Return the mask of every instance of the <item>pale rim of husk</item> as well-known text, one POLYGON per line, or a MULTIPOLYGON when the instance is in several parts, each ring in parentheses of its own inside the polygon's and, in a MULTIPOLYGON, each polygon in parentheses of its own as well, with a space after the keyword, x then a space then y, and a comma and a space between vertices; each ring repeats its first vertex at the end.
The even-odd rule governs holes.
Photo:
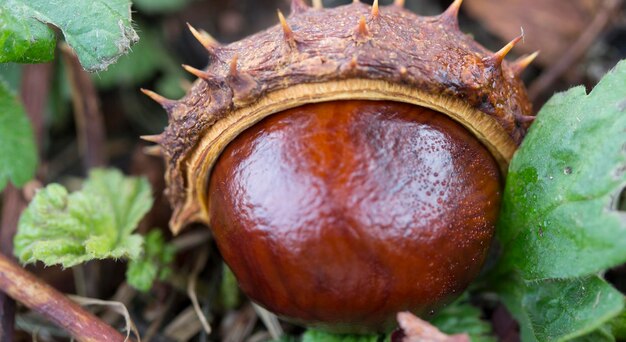
POLYGON ((452 96, 434 95, 412 87, 380 80, 364 79, 347 79, 316 83, 305 83, 282 89, 269 93, 250 105, 236 110, 210 127, 202 136, 199 143, 193 151, 186 163, 185 177, 188 185, 185 204, 171 225, 172 231, 176 234, 186 225, 193 222, 209 223, 207 192, 210 175, 213 166, 224 149, 235 137, 264 118, 279 112, 306 104, 342 100, 387 100, 412 104, 428 108, 444 114, 462 125, 478 139, 490 152, 500 167, 503 176, 506 176, 508 165, 517 147, 516 143, 493 117, 475 108, 452 96))

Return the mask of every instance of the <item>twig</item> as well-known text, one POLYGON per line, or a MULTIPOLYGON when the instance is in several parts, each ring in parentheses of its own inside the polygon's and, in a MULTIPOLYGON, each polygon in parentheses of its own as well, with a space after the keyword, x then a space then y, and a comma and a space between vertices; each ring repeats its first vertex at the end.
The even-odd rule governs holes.
POLYGON ((175 248, 178 253, 192 249, 200 245, 205 244, 210 240, 212 236, 211 232, 207 228, 202 230, 198 230, 185 234, 179 236, 170 241, 171 245, 175 248))
POLYGON ((270 312, 264 308, 252 302, 253 307, 257 314, 268 330, 270 334, 274 340, 279 340, 284 333, 277 316, 270 312))
MULTIPOLYGON (((222 320, 222 326, 219 327, 222 332, 223 338, 222 342, 232 342, 249 341, 248 337, 252 332, 258 319, 257 314, 251 303, 248 303, 241 309, 235 312, 228 313, 229 315, 233 315, 235 319, 231 319, 228 316, 222 320)), ((267 332, 268 338, 264 340, 273 340, 272 335, 267 332)))
POLYGON ((133 335, 134 334, 138 342, 141 342, 141 338, 138 330, 135 324, 132 320, 129 312, 125 304, 117 301, 107 301, 94 298, 89 298, 78 296, 72 295, 67 296, 74 301, 84 306, 89 305, 95 305, 107 308, 114 311, 125 319, 125 329, 127 333, 126 340, 128 340, 132 331, 133 335))
POLYGON ((208 254, 207 249, 202 249, 199 256, 189 277, 189 280, 187 288, 187 293, 193 305, 193 307, 201 323, 206 334, 211 334, 211 327, 202 311, 197 298, 195 286, 197 278, 200 272, 204 267, 208 259, 208 254))
POLYGON ((117 331, 64 295, 25 270, 0 253, 0 289, 14 299, 42 315, 52 322, 63 328, 79 341, 89 342, 94 341, 109 341, 122 342, 126 339, 117 331))
MULTIPOLYGON (((119 302, 126 306, 130 306, 131 302, 137 295, 137 290, 131 287, 127 282, 123 282, 123 283, 119 285, 115 293, 111 298, 110 301, 119 302)), ((107 324, 114 324, 119 317, 118 313, 112 310, 108 310, 101 316, 103 321, 107 322, 107 324)))
POLYGON ((170 322, 163 330, 163 335, 170 340, 179 341, 187 341, 202 331, 202 324, 197 318, 197 314, 193 306, 189 306, 176 316, 170 322))
POLYGON ((80 149, 83 155, 86 170, 95 167, 106 165, 105 144, 106 137, 103 118, 100 108, 100 102, 97 92, 89 74, 83 70, 77 57, 71 48, 66 44, 61 44, 61 50, 63 58, 67 67, 68 78, 72 89, 72 98, 77 129, 80 149))
POLYGON ((529 88, 529 96, 533 101, 546 90, 577 61, 581 58, 595 40, 595 39, 604 29, 609 22, 613 14, 616 13, 623 0, 607 0, 602 2, 602 6, 598 11, 591 23, 584 32, 578 39, 563 55, 556 63, 551 65, 544 73, 533 82, 529 88))

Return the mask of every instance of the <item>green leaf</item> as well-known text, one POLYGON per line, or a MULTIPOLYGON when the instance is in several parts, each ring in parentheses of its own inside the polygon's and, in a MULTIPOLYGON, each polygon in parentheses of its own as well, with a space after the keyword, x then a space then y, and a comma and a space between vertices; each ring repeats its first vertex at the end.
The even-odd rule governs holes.
POLYGON ((117 229, 123 235, 128 235, 135 229, 139 222, 152 206, 153 201, 150 186, 145 178, 126 177, 120 172, 116 170, 95 169, 90 172, 88 180, 85 183, 83 188, 84 192, 95 194, 107 201, 110 205, 117 229))
POLYGON ((0 192, 4 189, 9 179, 17 186, 20 187, 33 178, 37 164, 37 155, 32 128, 29 120, 21 104, 1 78, 0 81, 0 192))
POLYGON ((15 63, 0 63, 0 78, 7 84, 9 89, 14 92, 21 87, 22 69, 22 65, 15 63))
POLYGON ((626 311, 623 311, 609 323, 612 333, 615 337, 621 340, 626 340, 626 311))
POLYGON ((118 170, 93 170, 84 185, 82 190, 69 194, 62 185, 52 184, 38 192, 20 218, 17 233, 14 240, 15 254, 23 264, 41 261, 47 265, 60 264, 64 267, 70 267, 89 260, 97 259, 126 257, 132 260, 141 255, 143 239, 140 235, 132 234, 138 223, 152 205, 151 191, 147 180, 142 178, 124 177, 118 170))
POLYGON ((503 202, 498 231, 498 236, 503 246, 503 266, 519 269, 523 278, 527 280, 575 277, 589 275, 626 262, 626 214, 617 210, 619 194, 626 185, 626 61, 622 61, 604 77, 588 96, 582 86, 554 96, 540 111, 521 147, 511 162, 503 202))
POLYGON ((17 5, 11 0, 5 0, 0 5, 0 63, 12 62, 25 63, 38 63, 50 61, 54 58, 54 49, 56 41, 54 31, 41 22, 33 18, 30 10, 27 6, 17 5))
POLYGON ((141 257, 130 261, 127 269, 126 276, 128 283, 135 288, 141 291, 145 292, 151 289, 155 280, 158 279, 162 280, 167 276, 170 271, 169 266, 173 260, 175 252, 174 247, 166 242, 160 230, 154 229, 145 236, 144 252, 141 257))
POLYGON ((578 279, 548 280, 524 282, 518 275, 511 275, 507 278, 503 276, 498 279, 497 290, 508 309, 519 322, 523 341, 565 341, 591 333, 600 327, 623 310, 624 306, 624 299, 622 294, 598 276, 590 276, 578 279))
POLYGON ((136 0, 132 3, 138 8, 140 12, 144 12, 148 14, 168 13, 176 11, 186 6, 191 0, 136 0))
POLYGON ((137 260, 132 260, 128 265, 126 273, 126 278, 129 285, 136 289, 140 291, 145 292, 149 291, 152 287, 154 282, 157 278, 158 272, 158 266, 150 261, 142 258, 137 260))
POLYGON ((130 0, 93 0, 87 1, 75 0, 59 2, 44 0, 4 0, 0 5, 0 62, 9 62, 32 63, 48 61, 53 58, 55 42, 54 33, 46 24, 54 25, 60 29, 69 45, 75 50, 82 65, 88 71, 103 71, 120 56, 128 52, 131 45, 138 41, 138 37, 131 24, 130 0))
POLYGON ((133 52, 120 58, 116 63, 112 65, 105 71, 92 75, 92 78, 98 87, 102 89, 109 89, 121 86, 132 86, 138 84, 147 80, 154 75, 169 58, 169 54, 163 47, 159 40, 158 34, 144 25, 140 25, 139 28, 142 33, 142 39, 133 48, 133 52))
POLYGON ((302 336, 301 341, 304 342, 379 342, 379 335, 346 335, 334 334, 316 330, 308 329, 302 336))
POLYGON ((471 305, 468 298, 467 293, 465 295, 436 314, 436 316, 430 319, 430 323, 437 327, 443 332, 450 335, 466 333, 470 336, 472 342, 495 342, 495 338, 491 336, 492 330, 489 323, 481 319, 481 310, 471 305))

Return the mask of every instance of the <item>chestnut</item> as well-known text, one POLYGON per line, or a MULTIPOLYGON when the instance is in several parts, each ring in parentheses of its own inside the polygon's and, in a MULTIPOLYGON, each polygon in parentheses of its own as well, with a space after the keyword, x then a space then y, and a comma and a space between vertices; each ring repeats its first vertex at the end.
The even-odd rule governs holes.
POLYGON ((481 269, 494 232, 507 165, 532 120, 530 103, 519 75, 535 56, 531 55, 509 64, 504 58, 521 36, 493 54, 459 30, 456 18, 461 1, 455 1, 441 16, 420 17, 402 8, 402 0, 389 7, 369 6, 358 2, 334 8, 309 7, 300 0, 292 0, 292 15, 287 19, 279 12, 280 24, 235 43, 222 46, 204 32, 190 29, 211 55, 212 63, 204 70, 184 67, 199 78, 189 93, 179 101, 169 100, 149 91, 144 91, 166 108, 171 122, 163 134, 144 138, 157 143, 167 163, 167 193, 175 211, 170 225, 174 234, 193 221, 210 226, 221 254, 236 276, 243 291, 256 303, 293 322, 338 332, 386 331, 393 327, 396 313, 403 310, 426 316, 460 295, 481 269))
POLYGON ((463 127, 446 116, 426 108, 402 103, 379 101, 334 101, 297 107, 268 117, 242 133, 222 152, 211 174, 208 190, 210 224, 220 251, 237 277, 243 291, 253 300, 279 315, 307 324, 338 331, 366 331, 393 327, 396 312, 409 310, 423 315, 448 302, 463 291, 480 270, 492 237, 497 216, 501 185, 498 165, 487 149, 463 127))

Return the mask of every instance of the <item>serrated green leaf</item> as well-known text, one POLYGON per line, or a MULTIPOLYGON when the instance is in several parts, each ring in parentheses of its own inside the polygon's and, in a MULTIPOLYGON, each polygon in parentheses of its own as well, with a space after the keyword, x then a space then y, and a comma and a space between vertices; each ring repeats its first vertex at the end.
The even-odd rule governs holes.
POLYGON ((506 278, 501 276, 498 280, 497 290, 506 306, 520 324, 523 341, 565 341, 591 333, 617 315, 624 307, 624 299, 621 293, 596 275, 578 279, 548 280, 525 282, 517 275, 511 275, 506 278))
POLYGON ((14 240, 14 252, 21 262, 30 263, 41 261, 47 265, 59 264, 66 268, 89 260, 109 258, 123 258, 135 259, 142 253, 143 237, 132 233, 139 221, 152 205, 151 191, 147 180, 142 178, 124 177, 118 170, 93 170, 81 190, 70 194, 62 185, 52 184, 38 192, 20 218, 17 233, 14 240))
POLYGON ((157 277, 158 271, 158 266, 148 260, 141 259, 139 260, 134 260, 129 263, 128 268, 126 272, 126 278, 129 285, 138 290, 143 292, 147 292, 152 288, 153 284, 157 277))
POLYGON ((59 2, 44 0, 4 0, 0 5, 0 62, 9 62, 32 63, 48 61, 52 59, 54 53, 55 39, 54 33, 46 24, 55 25, 61 30, 67 42, 74 50, 84 68, 89 71, 103 71, 120 56, 127 53, 138 38, 131 25, 130 0, 96 0, 86 1, 76 0, 59 2))
POLYGON ((604 77, 591 93, 587 95, 583 87, 574 88, 564 93, 556 95, 542 108, 523 143, 510 164, 498 230, 498 236, 503 246, 503 266, 519 269, 523 278, 527 280, 575 277, 589 275, 626 262, 626 215, 616 209, 620 192, 626 185, 626 61, 622 61, 604 77))
POLYGON ((159 41, 158 35, 152 30, 147 27, 139 26, 139 29, 142 34, 141 40, 137 44, 133 46, 133 52, 120 58, 116 63, 112 65, 105 71, 92 75, 92 78, 97 86, 102 89, 110 89, 119 86, 131 86, 146 81, 156 73, 170 56, 159 41))
POLYGON ((429 322, 445 333, 450 335, 466 333, 470 336, 472 342, 495 342, 495 338, 491 336, 492 330, 491 326, 488 322, 481 320, 481 310, 473 306, 469 303, 468 296, 464 295, 459 299, 442 310, 433 317, 429 322))
POLYGON ((376 335, 357 335, 335 334, 325 332, 311 329, 308 329, 302 336, 301 341, 304 342, 378 342, 380 336, 376 335))
POLYGON ((170 270, 169 266, 174 258, 175 252, 174 247, 166 242, 160 230, 153 229, 146 235, 143 254, 138 258, 130 261, 127 269, 126 276, 128 283, 135 288, 141 291, 146 292, 152 288, 154 282, 158 277, 161 281, 169 274, 170 270))
POLYGON ((37 164, 37 155, 32 128, 29 120, 21 104, 2 79, 0 79, 0 192, 4 189, 9 179, 17 186, 20 187, 33 178, 37 164))
POLYGON ((152 205, 153 201, 150 186, 146 179, 142 178, 126 177, 119 171, 102 169, 95 169, 90 172, 88 180, 84 183, 83 192, 90 194, 95 194, 104 199, 109 203, 114 215, 117 230, 123 235, 128 235, 134 230, 143 216, 148 212, 152 205))

